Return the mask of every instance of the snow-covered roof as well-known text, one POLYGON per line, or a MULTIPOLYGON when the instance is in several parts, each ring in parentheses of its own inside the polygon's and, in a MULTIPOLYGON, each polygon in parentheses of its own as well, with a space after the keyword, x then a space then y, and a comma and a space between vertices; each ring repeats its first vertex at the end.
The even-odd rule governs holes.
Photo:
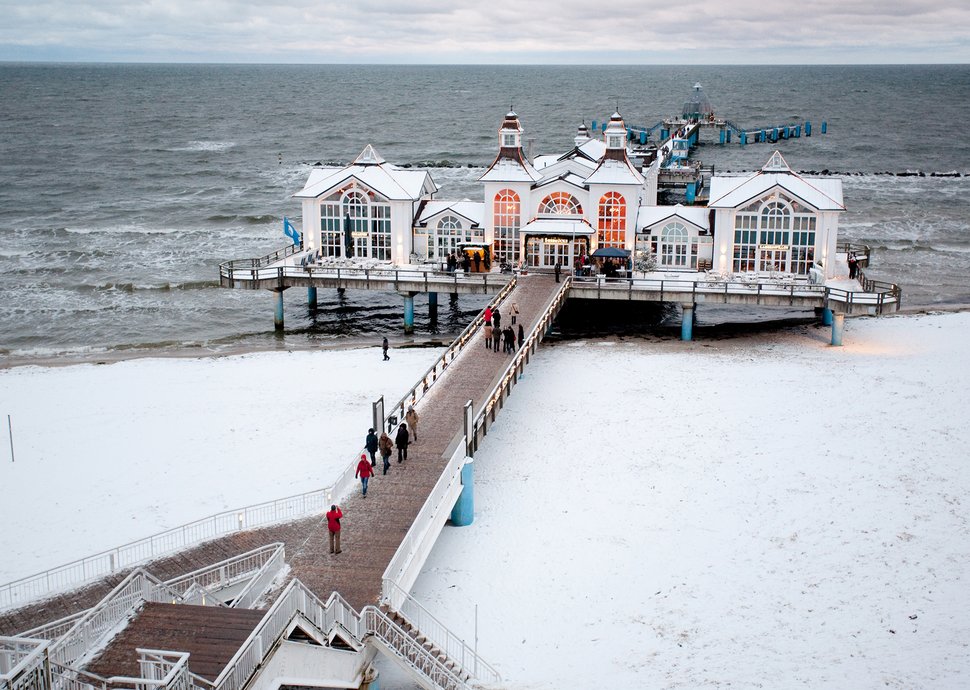
POLYGON ((591 234, 595 231, 588 223, 582 220, 578 220, 551 218, 539 218, 531 221, 521 228, 520 232, 534 235, 538 234, 561 235, 581 235, 586 236, 591 234))
POLYGON ((709 209, 705 207, 687 206, 679 204, 673 206, 642 206, 638 208, 636 228, 647 228, 676 217, 694 225, 703 230, 709 230, 709 209))
POLYGON ((779 152, 775 151, 762 169, 746 177, 715 175, 710 181, 710 208, 740 208, 765 194, 776 187, 780 187, 809 206, 819 210, 845 210, 842 191, 842 181, 838 178, 805 178, 792 171, 779 152))
POLYGON ((641 185, 645 182, 640 172, 635 169, 628 159, 620 160, 604 158, 597 168, 586 180, 586 184, 596 184, 621 185, 632 184, 641 185))
POLYGON ((425 203, 418 220, 418 225, 426 225, 434 216, 443 215, 448 212, 466 219, 474 226, 481 226, 484 219, 484 202, 460 201, 450 201, 436 200, 425 203))
POLYGON ((405 170, 385 162, 372 146, 368 145, 351 165, 342 168, 330 167, 316 167, 312 170, 304 188, 292 196, 296 198, 316 198, 327 194, 337 187, 353 179, 389 200, 417 200, 430 193, 437 192, 437 187, 426 170, 405 170))
POLYGON ((478 180, 485 182, 491 181, 508 182, 533 182, 542 177, 531 164, 500 156, 478 180))
POLYGON ((581 189, 586 189, 585 182, 585 175, 578 175, 572 172, 566 171, 557 176, 553 176, 545 177, 540 181, 533 185, 533 189, 538 189, 557 182, 563 182, 581 189))

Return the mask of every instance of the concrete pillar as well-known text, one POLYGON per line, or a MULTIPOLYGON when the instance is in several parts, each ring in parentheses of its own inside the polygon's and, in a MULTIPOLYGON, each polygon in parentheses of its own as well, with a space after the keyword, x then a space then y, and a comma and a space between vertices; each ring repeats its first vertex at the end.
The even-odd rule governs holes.
POLYGON ((437 321, 438 307, 438 292, 428 292, 429 317, 432 322, 437 321))
POLYGON ((284 330, 284 323, 283 290, 274 290, 276 298, 275 302, 274 323, 275 330, 280 331, 284 330))
POLYGON ((823 308, 822 313, 822 324, 830 327, 833 323, 833 314, 832 310, 827 308, 823 308))
POLYGON ((462 491, 451 513, 450 520, 456 526, 467 526, 472 524, 474 517, 474 477, 473 464, 474 462, 472 458, 466 458, 466 461, 462 468, 461 473, 462 491))
POLYGON ((405 334, 412 334, 414 331, 414 293, 407 293, 404 297, 404 330, 405 334))
POLYGON ((692 341, 692 336, 693 326, 695 306, 694 304, 684 304, 682 307, 682 332, 681 337, 682 341, 692 341))
POLYGON ((311 310, 316 310, 318 306, 317 291, 317 287, 308 287, 308 308, 311 310))
POLYGON ((831 345, 836 346, 843 346, 843 337, 845 314, 841 313, 835 313, 832 324, 831 345))

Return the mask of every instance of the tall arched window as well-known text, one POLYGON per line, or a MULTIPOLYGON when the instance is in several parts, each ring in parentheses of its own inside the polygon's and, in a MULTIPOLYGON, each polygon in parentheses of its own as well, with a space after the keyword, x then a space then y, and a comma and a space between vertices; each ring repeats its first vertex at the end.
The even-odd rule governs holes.
POLYGON ((494 261, 516 263, 519 258, 519 231, 521 220, 521 202, 517 193, 508 188, 497 193, 494 198, 493 209, 494 244, 493 249, 494 261))
MULTIPOLYGON (((343 200, 343 207, 345 219, 345 225, 349 223, 350 237, 353 247, 354 257, 361 258, 368 257, 369 221, 369 203, 366 195, 357 189, 345 193, 343 200)), ((344 237, 345 246, 348 238, 344 237)))
POLYGON ((666 266, 684 267, 688 266, 689 246, 689 235, 686 226, 679 222, 673 221, 664 226, 660 234, 660 241, 658 249, 659 258, 661 265, 666 266))
POLYGON ((734 261, 733 270, 738 272, 751 271, 775 271, 805 274, 814 262, 816 235, 816 213, 793 199, 775 193, 738 210, 735 216, 734 261))
POLYGON ((434 257, 443 260, 452 252, 457 252, 459 243, 472 241, 470 237, 464 230, 460 219, 451 215, 446 215, 436 224, 434 239, 434 257))
POLYGON ((599 200, 598 229, 598 243, 600 247, 613 247, 624 248, 626 243, 626 205, 623 196, 616 192, 608 192, 599 200))
POLYGON ((571 195, 565 192, 554 192, 543 199, 539 207, 538 214, 565 215, 582 215, 583 211, 582 207, 576 199, 571 195))

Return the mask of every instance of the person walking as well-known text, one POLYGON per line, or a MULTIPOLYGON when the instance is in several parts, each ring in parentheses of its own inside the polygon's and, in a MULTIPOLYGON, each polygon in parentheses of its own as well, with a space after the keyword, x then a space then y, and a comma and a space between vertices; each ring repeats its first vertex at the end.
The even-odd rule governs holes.
POLYGON ((330 510, 326 514, 326 519, 328 524, 329 540, 329 550, 331 554, 337 554, 341 553, 340 542, 340 533, 341 527, 340 520, 343 516, 342 512, 338 505, 333 504, 330 510))
POLYGON ((484 321, 486 325, 491 325, 492 323, 493 314, 492 310, 490 306, 486 306, 484 313, 484 321))
POLYGON ((849 272, 849 279, 855 279, 857 274, 858 266, 858 262, 857 258, 854 253, 850 253, 847 260, 849 272))
POLYGON ((357 466, 355 474, 355 478, 360 478, 362 486, 362 494, 365 498, 367 494, 369 478, 374 475, 374 471, 373 466, 369 463, 365 454, 362 454, 357 466))
POLYGON ((410 439, 406 423, 402 422, 399 426, 395 438, 395 444, 398 450, 398 464, 406 460, 407 460, 407 452, 410 439))
POLYGON ((365 447, 370 456, 371 465, 372 467, 376 466, 376 459, 375 455, 378 450, 379 445, 379 441, 374 429, 370 428, 365 440, 365 447))
POLYGON ((487 350, 491 350, 492 346, 493 328, 490 323, 486 322, 484 326, 485 344, 487 350))
POLYGON ((419 417, 413 406, 409 406, 405 418, 409 430, 413 438, 413 442, 417 443, 418 437, 417 433, 419 417))
POLYGON ((388 353, 389 343, 386 337, 384 337, 382 343, 383 361, 387 361, 390 359, 388 353))
POLYGON ((505 337, 505 349, 507 353, 514 353, 514 348, 515 334, 511 326, 507 326, 504 333, 505 337))
POLYGON ((555 280, 556 284, 560 282, 561 270, 561 261, 557 260, 554 267, 555 280))
POLYGON ((383 474, 386 475, 390 465, 390 460, 393 450, 393 442, 386 432, 383 431, 379 439, 379 448, 383 463, 383 474))
POLYGON ((498 352, 500 348, 500 344, 502 340, 503 336, 503 330, 497 325, 493 325, 493 351, 498 352))
POLYGON ((512 302, 510 309, 511 321, 511 325, 516 325, 516 322, 519 311, 518 307, 516 302, 512 302))
POLYGON ((523 327, 521 323, 518 326, 518 336, 517 349, 520 349, 523 345, 525 340, 525 336, 523 327))

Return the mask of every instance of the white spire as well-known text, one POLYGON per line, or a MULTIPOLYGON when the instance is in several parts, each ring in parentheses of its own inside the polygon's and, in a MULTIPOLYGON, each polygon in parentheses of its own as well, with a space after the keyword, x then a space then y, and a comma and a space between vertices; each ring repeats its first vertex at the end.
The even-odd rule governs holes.
POLYGON ((778 150, 775 150, 767 162, 762 168, 762 172, 791 172, 791 168, 787 163, 778 150))
POLYGON ((368 144, 353 162, 354 165, 379 165, 386 162, 384 158, 377 152, 372 145, 368 144))

